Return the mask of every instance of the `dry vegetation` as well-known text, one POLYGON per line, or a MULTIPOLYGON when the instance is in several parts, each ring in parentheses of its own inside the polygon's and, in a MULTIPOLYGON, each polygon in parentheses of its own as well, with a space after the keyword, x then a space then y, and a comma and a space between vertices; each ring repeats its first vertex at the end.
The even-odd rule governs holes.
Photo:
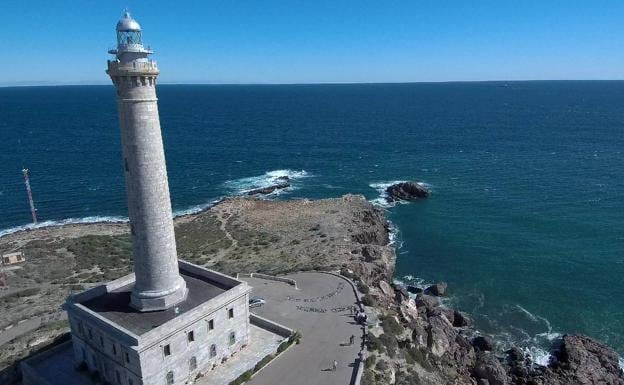
MULTIPOLYGON (((313 201, 270 201, 251 199, 229 199, 202 213, 177 218, 175 222, 179 258, 233 275, 239 272, 260 272, 276 274, 290 271, 318 269, 337 269, 344 265, 357 264, 364 254, 368 262, 377 259, 382 270, 393 264, 394 252, 387 244, 388 237, 384 215, 359 196, 347 196, 342 198, 313 201)), ((12 234, 0 238, 0 254, 22 250, 28 260, 20 268, 6 272, 11 290, 0 294, 0 328, 18 321, 58 311, 67 296, 71 293, 96 284, 112 280, 131 272, 132 248, 127 224, 100 223, 54 227, 12 234)), ((13 342, 5 357, 5 363, 10 362, 9 355, 27 349, 27 339, 53 338, 47 330, 42 329, 13 342)))

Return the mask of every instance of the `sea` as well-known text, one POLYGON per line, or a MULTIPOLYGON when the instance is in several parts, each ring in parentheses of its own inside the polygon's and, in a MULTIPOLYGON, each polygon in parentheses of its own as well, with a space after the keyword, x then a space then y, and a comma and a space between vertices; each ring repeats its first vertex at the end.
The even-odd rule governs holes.
MULTIPOLYGON (((291 177, 292 187, 266 199, 326 198, 359 193, 386 211, 393 226, 398 258, 394 280, 400 283, 424 286, 441 280, 449 283, 447 303, 472 315, 479 333, 493 335, 503 348, 515 343, 530 353, 536 362, 545 363, 552 340, 564 333, 584 333, 624 353, 624 82, 611 81, 284 85, 158 85, 158 96, 173 205, 176 214, 196 212, 224 197, 244 194, 250 189, 269 185, 284 175, 291 177), (387 204, 383 189, 393 182, 411 180, 427 184, 433 192, 429 199, 403 204, 387 204)), ((40 226, 64 223, 125 220, 126 209, 115 95, 113 85, 0 88, 0 235, 29 227, 30 213, 21 169, 28 168, 40 226)))

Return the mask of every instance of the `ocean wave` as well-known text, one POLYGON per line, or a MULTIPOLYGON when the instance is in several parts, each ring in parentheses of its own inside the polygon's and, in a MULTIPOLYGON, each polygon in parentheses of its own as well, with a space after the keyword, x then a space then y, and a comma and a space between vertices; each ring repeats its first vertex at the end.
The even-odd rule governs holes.
POLYGON ((401 250, 403 247, 404 242, 401 236, 401 234, 398 227, 394 225, 394 223, 389 220, 387 220, 387 221, 389 225, 389 240, 388 245, 393 246, 394 246, 396 250, 401 250))
POLYGON ((30 230, 62 225, 75 224, 102 223, 121 223, 129 221, 127 217, 117 216, 87 216, 89 217, 77 218, 69 218, 61 220, 51 220, 40 222, 36 224, 28 224, 0 230, 0 237, 21 231, 30 230))
MULTIPOLYGON (((402 200, 391 202, 387 201, 388 196, 386 192, 387 188, 395 184, 409 182, 405 180, 394 180, 396 181, 380 182, 370 183, 368 186, 376 190, 380 195, 376 198, 369 201, 378 206, 386 208, 390 208, 396 206, 396 204, 405 204, 410 202, 402 200)), ((416 182, 420 185, 429 189, 432 187, 424 182, 416 182)))
POLYGON ((525 319, 531 322, 537 327, 547 329, 542 332, 528 332, 531 328, 526 324, 527 331, 510 325, 505 326, 510 329, 515 329, 516 333, 511 333, 502 331, 498 334, 493 336, 500 342, 505 350, 514 346, 522 349, 529 360, 535 364, 543 366, 547 366, 553 358, 550 352, 553 342, 560 338, 562 334, 553 330, 550 321, 545 317, 535 314, 518 304, 509 308, 509 311, 514 311, 525 317, 525 319))
POLYGON ((174 210, 173 212, 173 216, 176 217, 195 214, 206 210, 210 208, 218 203, 223 199, 219 198, 204 204, 195 205, 190 207, 186 209, 174 210))
MULTIPOLYGON (((39 222, 35 225, 33 224, 29 224, 17 226, 0 230, 0 237, 21 231, 73 224, 113 223, 124 223, 129 221, 128 217, 120 216, 86 216, 88 217, 76 218, 70 218, 59 220, 50 220, 39 222)), ((222 200, 220 199, 216 199, 208 203, 192 206, 186 209, 174 210, 173 213, 174 218, 176 217, 195 214, 205 210, 213 206, 222 200)))
MULTIPOLYGON (((423 290, 432 284, 427 282, 424 279, 410 275, 406 275, 400 278, 393 278, 393 284, 404 287, 413 286, 423 290)), ((410 293, 410 297, 415 297, 415 294, 410 293)))
POLYGON ((284 189, 278 189, 268 195, 278 195, 284 192, 292 191, 298 189, 297 180, 312 176, 305 170, 298 171, 287 169, 283 169, 281 170, 277 170, 269 171, 262 175, 231 180, 224 183, 224 187, 229 191, 235 195, 243 195, 252 190, 269 187, 284 182, 283 178, 287 177, 291 187, 284 189))
MULTIPOLYGON (((292 186, 284 190, 292 191, 298 187, 292 182, 311 175, 304 170, 296 171, 285 169, 269 171, 263 175, 255 177, 243 178, 225 182, 225 185, 236 195, 242 195, 251 190, 257 188, 267 187, 280 182, 280 177, 287 176, 292 186)), ((119 223, 128 222, 128 217, 120 216, 88 216, 80 218, 70 218, 58 220, 49 220, 40 222, 35 225, 29 224, 17 226, 0 230, 0 237, 21 231, 71 224, 110 223, 119 223)), ((213 206, 223 199, 222 197, 206 203, 192 206, 185 209, 173 210, 173 217, 195 214, 205 210, 213 206)), ((279 190, 269 195, 276 195, 281 192, 279 190)))
MULTIPOLYGON (((511 308, 522 314, 531 321, 545 327, 546 331, 532 335, 526 330, 509 325, 502 327, 494 320, 490 320, 492 324, 499 330, 497 333, 490 333, 491 337, 496 341, 503 350, 507 350, 513 347, 520 348, 531 362, 536 365, 547 366, 553 358, 550 351, 553 342, 563 335, 552 330, 550 321, 544 317, 532 313, 520 305, 516 305, 511 308)), ((423 290, 432 284, 421 278, 410 275, 406 275, 402 277, 395 277, 393 280, 394 284, 404 287, 408 285, 416 287, 423 290)), ((448 306, 454 304, 453 298, 445 298, 441 303, 442 306, 448 306)), ((620 358, 619 361, 620 367, 624 368, 624 359, 620 358)), ((480 335, 479 330, 475 329, 473 335, 480 335)), ((478 316, 490 319, 486 315, 480 314, 478 316)), ((410 297, 415 297, 415 294, 410 294, 410 297)))

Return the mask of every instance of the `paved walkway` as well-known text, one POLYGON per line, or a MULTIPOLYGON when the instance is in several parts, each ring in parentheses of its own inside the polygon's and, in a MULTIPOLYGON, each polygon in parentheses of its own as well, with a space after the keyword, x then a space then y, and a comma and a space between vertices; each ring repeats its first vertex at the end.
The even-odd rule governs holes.
POLYGON ((257 362, 266 356, 276 351, 283 338, 266 330, 250 325, 250 342, 248 346, 243 349, 230 359, 224 364, 220 365, 213 371, 206 372, 204 377, 194 383, 198 385, 219 385, 228 384, 248 370, 253 368, 257 362))
POLYGON ((356 298, 349 283, 340 277, 321 273, 301 273, 286 276, 296 280, 299 290, 285 283, 252 278, 244 278, 253 288, 251 297, 261 297, 267 301, 263 307, 253 308, 252 312, 301 332, 303 337, 302 343, 293 347, 270 364, 253 378, 248 384, 253 385, 350 385, 354 372, 353 365, 356 361, 362 340, 363 328, 355 323, 347 308, 356 304, 356 298), (338 367, 335 372, 330 369, 334 360, 338 361, 338 367), (349 345, 350 335, 355 335, 355 344, 349 345))
POLYGON ((52 313, 20 321, 17 324, 11 325, 6 329, 0 331, 0 346, 5 344, 15 338, 28 333, 44 325, 53 321, 66 320, 68 315, 63 310, 62 312, 52 313))

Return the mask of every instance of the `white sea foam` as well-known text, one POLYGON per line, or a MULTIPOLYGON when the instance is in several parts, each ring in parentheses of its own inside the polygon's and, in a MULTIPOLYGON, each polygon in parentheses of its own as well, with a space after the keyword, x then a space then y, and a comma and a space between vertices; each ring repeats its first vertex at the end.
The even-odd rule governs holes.
POLYGON ((278 189, 269 195, 278 195, 286 191, 292 191, 297 189, 297 180, 308 177, 311 175, 304 170, 298 171, 287 169, 283 169, 281 170, 277 170, 269 171, 262 175, 237 179, 225 182, 224 187, 236 195, 242 195, 252 190, 262 188, 269 187, 284 181, 280 178, 288 177, 288 180, 291 186, 285 189, 278 189))
MULTIPOLYGON (((267 172, 261 176, 238 179, 237 180, 225 182, 225 185, 233 191, 237 195, 243 194, 252 189, 266 187, 280 182, 280 177, 287 176, 291 184, 291 188, 285 189, 291 191, 297 187, 293 185, 293 181, 310 176, 305 170, 295 171, 286 169, 284 170, 275 170, 267 172)), ((0 230, 0 237, 21 231, 71 224, 106 223, 112 223, 127 222, 129 218, 121 216, 88 216, 81 218, 70 218, 59 220, 51 220, 40 222, 37 225, 29 224, 3 229, 0 230)), ((173 212, 174 217, 193 214, 206 210, 219 202, 221 198, 203 204, 195 205, 185 209, 177 210, 173 212)), ((270 195, 278 195, 278 191, 270 195)))
MULTIPOLYGON (((396 181, 382 182, 370 183, 368 186, 378 191, 380 195, 376 198, 371 200, 371 203, 386 208, 394 207, 397 203, 401 204, 410 203, 406 201, 402 201, 388 202, 387 199, 388 196, 386 192, 387 188, 395 184, 401 183, 405 183, 405 180, 394 180, 396 181)), ((429 189, 432 187, 428 184, 423 182, 416 182, 420 185, 429 189)))
POLYGON ((0 237, 20 231, 27 230, 37 229, 54 226, 58 226, 70 224, 76 224, 99 223, 103 222, 110 223, 120 223, 129 221, 127 217, 115 216, 87 216, 89 217, 77 218, 71 218, 60 220, 50 220, 37 223, 36 225, 32 224, 23 225, 0 230, 0 237))
POLYGON ((396 250, 400 250, 403 246, 403 241, 400 235, 401 235, 398 227, 397 227, 389 220, 388 219, 389 229, 389 243, 387 243, 391 246, 394 246, 396 250))
POLYGON ((552 356, 550 353, 543 349, 535 346, 531 346, 523 349, 526 356, 534 363, 541 366, 546 366, 551 362, 552 356))
POLYGON ((412 275, 407 275, 400 278, 393 278, 393 283, 400 286, 405 287, 408 285, 417 287, 423 290, 429 286, 430 286, 424 279, 416 277, 412 275))
POLYGON ((620 357, 618 358, 619 368, 622 370, 624 370, 624 358, 620 357))
POLYGON ((215 205, 216 204, 222 200, 220 199, 216 199, 212 201, 204 204, 195 205, 190 207, 186 209, 176 210, 173 212, 173 216, 175 217, 194 214, 198 213, 207 209, 215 205))
MULTIPOLYGON (((128 217, 118 216, 88 216, 81 218, 70 218, 59 220, 49 220, 37 223, 37 225, 29 224, 18 226, 0 230, 0 237, 20 231, 37 229, 56 226, 71 224, 111 223, 121 223, 128 222, 128 217)), ((222 199, 216 199, 208 203, 192 206, 188 208, 174 211, 172 216, 176 217, 198 213, 207 209, 218 203, 222 199)))

